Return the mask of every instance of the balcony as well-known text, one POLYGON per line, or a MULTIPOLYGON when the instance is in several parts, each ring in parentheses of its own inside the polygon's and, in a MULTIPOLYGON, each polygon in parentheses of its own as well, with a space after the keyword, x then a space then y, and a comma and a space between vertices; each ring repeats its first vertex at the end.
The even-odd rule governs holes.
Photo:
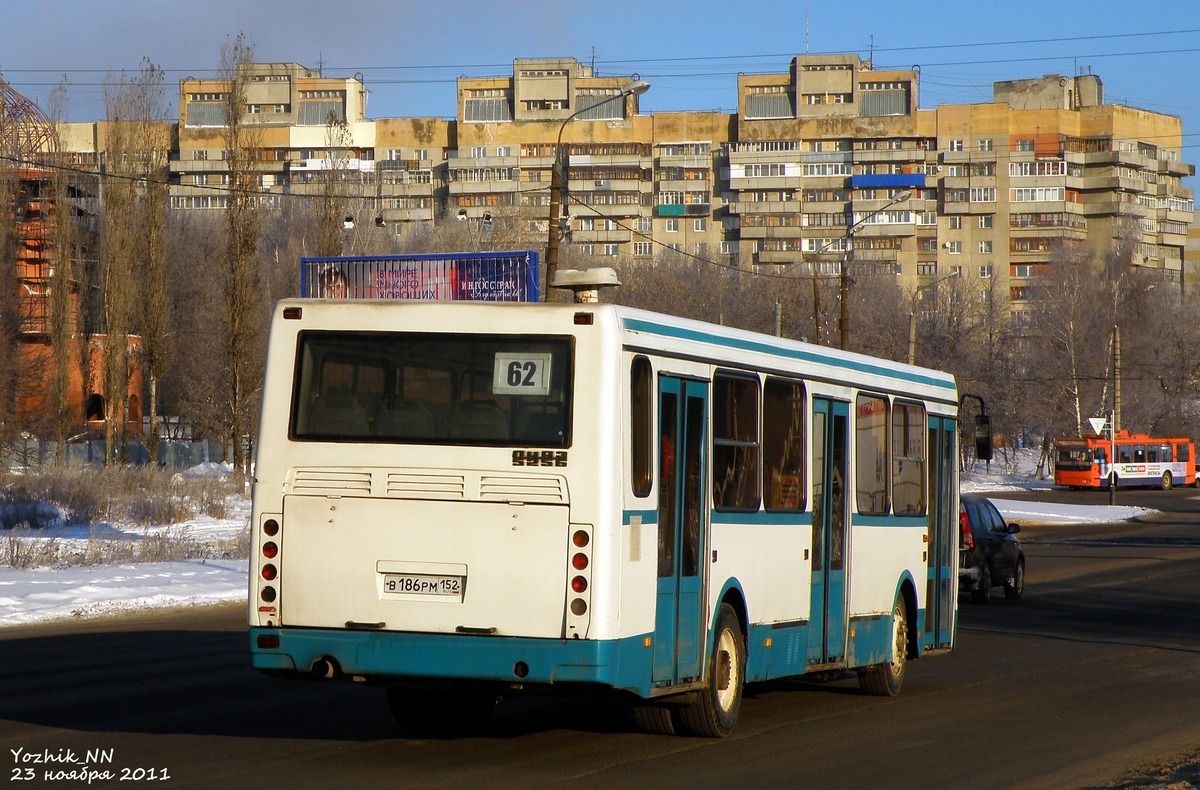
POLYGON ((740 239, 749 239, 788 238, 802 238, 805 229, 797 225, 786 226, 780 225, 772 225, 752 226, 742 225, 739 229, 740 239))
POLYGON ((655 206, 655 215, 661 217, 707 217, 711 215, 711 204, 660 204, 655 206))
MULTIPOLYGON (((801 212, 801 203, 797 201, 735 201, 726 205, 730 214, 783 214, 787 213, 796 214, 801 212)), ((811 206, 818 204, 807 204, 811 206)))

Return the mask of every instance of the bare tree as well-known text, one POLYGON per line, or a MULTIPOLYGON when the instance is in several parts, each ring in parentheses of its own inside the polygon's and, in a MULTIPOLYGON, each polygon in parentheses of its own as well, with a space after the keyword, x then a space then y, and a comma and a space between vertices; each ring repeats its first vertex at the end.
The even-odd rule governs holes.
POLYGON ((260 390, 263 354, 264 298, 257 257, 257 248, 261 235, 259 208, 261 193, 258 182, 259 130, 245 121, 248 68, 253 62, 253 49, 242 33, 222 48, 219 72, 228 89, 225 100, 224 153, 229 176, 228 204, 226 209, 225 300, 224 318, 226 322, 225 361, 228 419, 227 439, 236 476, 243 481, 247 475, 249 457, 243 442, 250 434, 256 412, 256 393, 260 390))
POLYGON ((188 352, 174 355, 162 379, 164 413, 185 416, 194 439, 218 438, 225 443, 229 430, 226 332, 220 317, 225 308, 225 278, 212 276, 212 272, 220 272, 225 261, 223 218, 204 212, 174 212, 169 216, 168 251, 170 302, 184 307, 171 311, 169 331, 188 352))
POLYGON ((167 188, 167 160, 171 143, 169 128, 162 119, 165 114, 162 70, 146 60, 138 73, 110 79, 105 86, 109 120, 108 177, 105 222, 106 239, 104 260, 106 445, 109 462, 123 459, 124 431, 136 416, 139 422, 133 428, 141 434, 139 410, 131 409, 129 386, 139 359, 149 385, 150 434, 147 445, 153 459, 157 454, 158 387, 169 356, 169 309, 165 247, 167 188))
MULTIPOLYGON (((84 414, 71 412, 72 394, 82 397, 82 393, 71 393, 71 368, 80 358, 77 329, 79 272, 83 264, 83 246, 75 219, 74 202, 72 193, 79 175, 61 155, 55 169, 54 188, 55 221, 52 226, 56 262, 49 276, 49 338, 51 353, 50 391, 48 400, 52 417, 56 464, 62 465, 66 463, 69 432, 72 426, 82 423, 84 414)), ((66 85, 60 84, 53 90, 49 104, 51 117, 57 122, 66 116, 66 85)))

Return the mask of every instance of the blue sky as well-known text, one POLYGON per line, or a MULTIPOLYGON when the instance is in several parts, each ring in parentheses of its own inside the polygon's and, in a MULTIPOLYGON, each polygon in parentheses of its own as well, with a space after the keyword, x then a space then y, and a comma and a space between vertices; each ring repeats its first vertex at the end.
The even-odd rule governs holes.
POLYGON ((332 76, 363 75, 369 90, 368 113, 370 117, 454 116, 456 77, 510 75, 514 57, 567 56, 594 65, 598 74, 638 75, 653 85, 641 99, 641 111, 736 109, 737 73, 783 73, 793 54, 847 52, 873 57, 878 68, 920 66, 920 107, 990 101, 993 81, 1054 74, 1095 73, 1104 81, 1106 100, 1183 117, 1186 161, 1200 162, 1200 2, 1196 0, 1096 0, 869 2, 862 0, 629 1, 507 0, 340 0, 0 0, 0 77, 43 105, 51 87, 65 76, 68 83, 67 120, 89 121, 102 119, 104 74, 137 71, 144 57, 165 70, 170 96, 180 78, 213 74, 224 43, 242 31, 255 49, 256 61, 294 61, 332 76))

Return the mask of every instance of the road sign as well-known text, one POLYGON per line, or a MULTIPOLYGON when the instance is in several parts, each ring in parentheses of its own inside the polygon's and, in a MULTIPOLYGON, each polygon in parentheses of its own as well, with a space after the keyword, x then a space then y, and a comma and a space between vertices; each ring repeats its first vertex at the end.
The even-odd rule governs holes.
POLYGON ((1089 422, 1095 435, 1103 435, 1107 423, 1107 419, 1102 417, 1098 417, 1094 418, 1089 418, 1089 422))

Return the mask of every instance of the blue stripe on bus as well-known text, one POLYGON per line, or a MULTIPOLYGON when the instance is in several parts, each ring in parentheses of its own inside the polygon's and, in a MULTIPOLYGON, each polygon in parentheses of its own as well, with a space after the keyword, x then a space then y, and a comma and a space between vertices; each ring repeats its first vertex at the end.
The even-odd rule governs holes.
POLYGON ((920 527, 924 528, 928 526, 928 516, 867 515, 852 514, 852 524, 856 526, 878 526, 901 527, 920 527))
MULTIPOLYGON (((712 524, 787 525, 812 526, 812 515, 811 511, 799 512, 765 511, 712 511, 710 517, 712 524)), ((928 527, 928 516, 865 515, 859 514, 852 514, 852 525, 860 526, 928 527)), ((656 524, 658 513, 654 509, 645 511, 623 511, 622 522, 624 526, 631 525, 633 517, 640 517, 643 524, 656 524)))
POLYGON ((874 375, 889 377, 932 386, 952 391, 957 390, 951 378, 937 378, 928 375, 892 369, 860 359, 847 359, 824 353, 776 345, 762 341, 732 337, 727 337, 704 331, 660 324, 640 319, 622 318, 622 325, 625 330, 644 332, 680 339, 697 341, 715 345, 808 362, 826 364, 874 375))
POLYGON ((812 526, 812 512, 781 512, 759 511, 742 512, 730 511, 712 511, 711 516, 711 523, 717 524, 776 525, 785 525, 812 526))
POLYGON ((344 674, 383 677, 438 678, 493 681, 511 683, 594 683, 649 696, 653 648, 646 643, 652 633, 612 640, 574 640, 400 632, 357 631, 334 629, 255 628, 249 630, 254 669, 307 671, 320 658, 334 659, 344 674), (263 649, 256 646, 260 635, 278 636, 279 648, 263 649), (528 667, 528 674, 518 677, 513 668, 521 661, 528 667))

